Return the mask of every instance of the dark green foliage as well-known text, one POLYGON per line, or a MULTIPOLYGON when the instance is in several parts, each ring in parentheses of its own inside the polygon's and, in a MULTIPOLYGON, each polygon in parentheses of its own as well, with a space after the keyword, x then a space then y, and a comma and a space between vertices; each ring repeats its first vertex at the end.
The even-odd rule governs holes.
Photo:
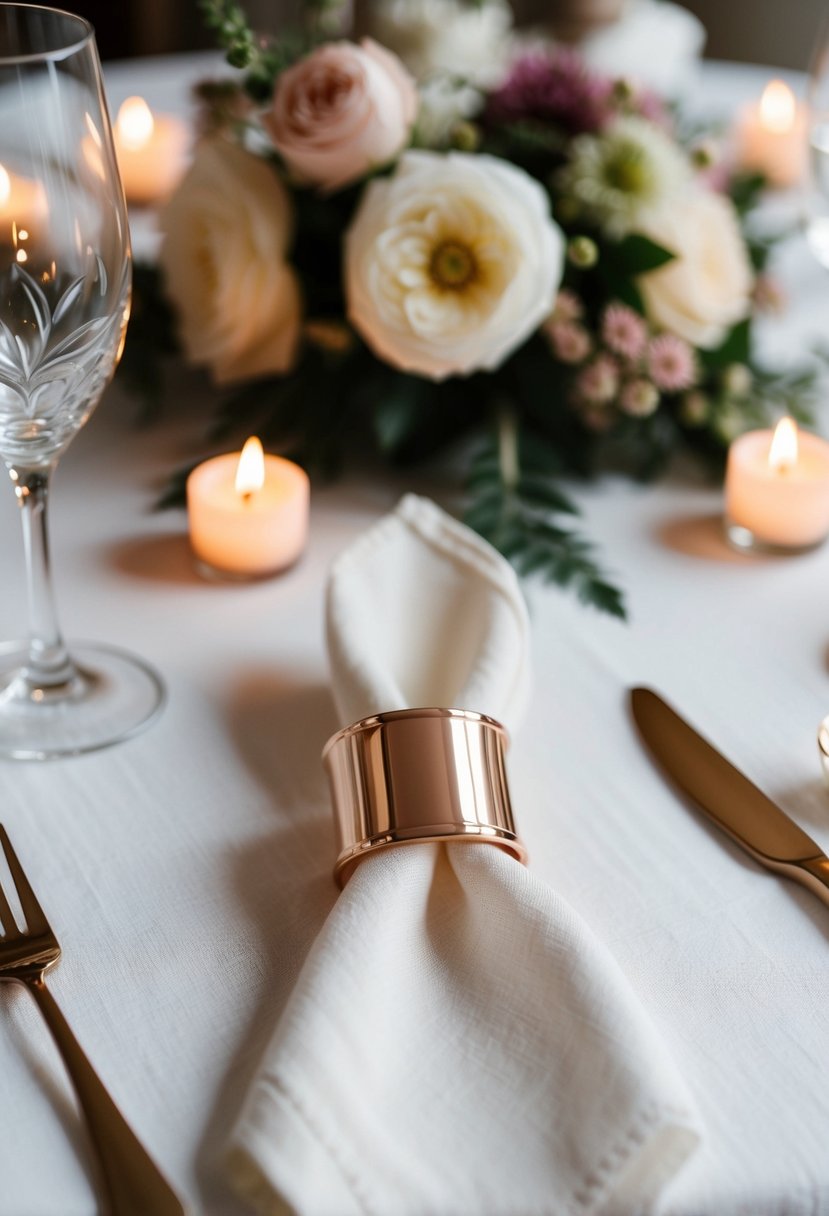
POLYGON ((167 359, 178 352, 175 315, 164 293, 161 276, 156 267, 139 264, 133 266, 133 288, 131 314, 127 340, 119 367, 119 376, 141 403, 142 419, 146 421, 154 417, 160 409, 164 393, 164 366, 167 359))
POLYGON ((467 484, 468 505, 464 517, 466 523, 482 535, 512 563, 521 576, 534 576, 573 590, 582 603, 623 619, 626 615, 622 593, 604 578, 594 556, 593 547, 570 526, 562 526, 559 516, 571 517, 577 514, 576 508, 549 477, 548 461, 551 454, 544 443, 521 431, 517 437, 518 468, 515 480, 504 477, 503 452, 493 438, 485 442, 471 466, 467 484))

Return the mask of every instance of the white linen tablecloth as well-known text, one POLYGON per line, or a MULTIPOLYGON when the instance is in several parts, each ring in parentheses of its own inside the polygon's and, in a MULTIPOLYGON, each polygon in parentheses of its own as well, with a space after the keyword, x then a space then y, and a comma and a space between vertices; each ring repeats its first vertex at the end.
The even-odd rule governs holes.
MULTIPOLYGON (((327 683, 322 617, 324 580, 333 557, 398 500, 402 484, 392 479, 314 487, 309 550, 301 563, 279 580, 244 586, 205 583, 192 571, 180 513, 151 514, 153 496, 169 469, 191 457, 205 407, 183 376, 166 423, 136 431, 133 406, 115 385, 61 464, 54 487, 53 545, 60 611, 68 635, 126 644, 158 665, 171 696, 163 717, 145 735, 98 755, 45 765, 4 763, 1 816, 66 951, 49 984, 101 1075, 148 1148, 198 1214, 241 1216, 221 1171, 221 1153, 261 1055, 315 936, 338 895, 331 877, 334 838, 319 752, 337 723, 327 683)), ((630 597, 629 625, 590 614, 554 588, 530 590, 536 666, 530 713, 510 755, 513 793, 535 873, 558 892, 608 947, 666 1042, 703 1115, 708 1138, 668 1196, 665 1216, 808 1216, 829 1211, 829 912, 809 893, 766 874, 680 803, 641 749, 626 710, 626 688, 651 682, 829 850, 829 793, 821 785, 815 741, 817 723, 829 709, 829 548, 790 561, 737 558, 719 540, 720 493, 697 479, 677 477, 648 489, 614 479, 580 492, 589 528, 630 597)), ((0 1216, 89 1216, 96 1210, 83 1165, 84 1144, 67 1082, 33 1003, 24 991, 0 987, 0 1216)), ((787 322, 768 324, 767 347, 785 358, 829 331, 829 281, 794 243, 782 264, 797 303, 787 322)), ((6 593, 0 600, 0 635, 14 637, 25 629, 22 549, 11 488, 0 500, 0 552, 6 593)), ((169 97, 172 80, 201 72, 191 62, 113 69, 113 89, 169 97)), ((768 73, 706 68, 706 105, 755 95, 768 73)), ((409 485, 440 499, 442 488, 423 479, 409 485)))

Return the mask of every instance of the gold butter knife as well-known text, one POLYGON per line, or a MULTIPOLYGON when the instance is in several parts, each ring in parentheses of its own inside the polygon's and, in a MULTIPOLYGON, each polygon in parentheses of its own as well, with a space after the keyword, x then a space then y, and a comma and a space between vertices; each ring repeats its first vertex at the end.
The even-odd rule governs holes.
POLYGON ((829 859, 809 836, 757 787, 690 726, 654 691, 642 687, 631 690, 631 705, 634 719, 647 746, 662 768, 714 823, 761 865, 800 883, 829 905, 829 859))

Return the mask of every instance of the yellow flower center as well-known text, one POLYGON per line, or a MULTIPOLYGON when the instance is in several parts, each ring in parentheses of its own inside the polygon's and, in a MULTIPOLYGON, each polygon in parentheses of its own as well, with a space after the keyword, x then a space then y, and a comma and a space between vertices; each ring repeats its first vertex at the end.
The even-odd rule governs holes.
POLYGON ((639 155, 632 149, 623 147, 605 161, 604 174, 607 185, 628 195, 640 195, 644 193, 648 184, 648 172, 639 155))
POLYGON ((432 254, 429 267, 432 280, 441 288, 451 290, 461 290, 476 279, 478 272, 478 264, 474 254, 468 246, 449 239, 438 245, 432 254))

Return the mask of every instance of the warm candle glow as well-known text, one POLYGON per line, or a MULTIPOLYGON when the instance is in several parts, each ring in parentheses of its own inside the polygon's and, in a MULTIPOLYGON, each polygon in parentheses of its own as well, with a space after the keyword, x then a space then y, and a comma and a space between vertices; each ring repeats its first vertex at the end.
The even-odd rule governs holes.
POLYGON ((264 454, 259 440, 253 436, 246 443, 242 453, 232 452, 212 458, 191 471, 187 480, 188 524, 192 549, 204 569, 238 578, 266 577, 287 568, 300 556, 306 542, 309 516, 309 481, 306 473, 295 464, 278 456, 264 454))
POLYGON ((794 127, 797 106, 795 97, 791 89, 782 80, 772 80, 763 91, 760 102, 760 116, 762 124, 767 130, 777 133, 786 133, 794 127))
MULTIPOLYGON (((26 242, 37 229, 47 213, 46 201, 43 186, 29 179, 19 176, 0 163, 0 240, 7 243, 10 235, 13 248, 18 251, 19 242, 26 242)), ((27 256, 18 254, 17 261, 24 262, 27 256)))
POLYGON ((791 470, 797 464, 798 454, 798 438, 796 425, 791 418, 783 417, 778 423, 775 429, 770 446, 768 460, 771 469, 780 473, 785 473, 791 470))
POLYGON ((829 442, 807 431, 799 431, 790 417, 783 417, 774 431, 761 429, 743 433, 730 445, 725 482, 725 510, 727 534, 734 545, 742 549, 762 548, 789 553, 802 552, 823 542, 829 534, 829 442))
POLYGON ((247 440, 240 455, 235 480, 235 489, 241 496, 248 496, 262 488, 265 478, 265 470, 264 457, 262 445, 258 438, 254 436, 247 440))
POLYGON ((120 107, 116 121, 116 131, 118 140, 123 148, 133 151, 143 148, 151 140, 155 124, 150 108, 143 98, 137 96, 126 99, 120 107))
MULTIPOLYGON (((188 157, 190 133, 188 124, 175 115, 152 112, 143 97, 133 96, 124 101, 119 110, 113 129, 115 149, 125 196, 129 202, 142 205, 158 204, 170 196, 183 175, 188 157)), ((90 168, 95 171, 95 153, 99 151, 91 134, 85 154, 90 168)))

